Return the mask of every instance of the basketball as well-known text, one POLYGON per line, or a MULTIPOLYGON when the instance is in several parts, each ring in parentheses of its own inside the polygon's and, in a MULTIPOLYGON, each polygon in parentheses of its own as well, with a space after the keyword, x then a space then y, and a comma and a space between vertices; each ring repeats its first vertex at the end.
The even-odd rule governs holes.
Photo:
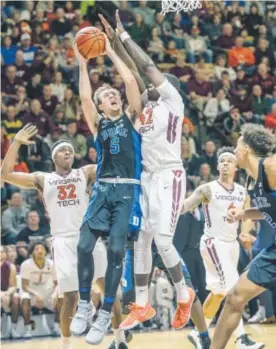
POLYGON ((86 59, 91 59, 103 54, 105 50, 105 38, 103 32, 99 29, 95 27, 85 27, 78 32, 76 36, 75 41, 77 45, 78 50, 82 56, 86 59))

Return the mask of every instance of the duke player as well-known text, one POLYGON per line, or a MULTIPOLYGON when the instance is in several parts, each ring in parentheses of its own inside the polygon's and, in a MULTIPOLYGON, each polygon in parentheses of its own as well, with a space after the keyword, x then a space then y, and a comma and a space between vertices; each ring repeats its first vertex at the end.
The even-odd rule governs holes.
MULTIPOLYGON (((54 144, 52 148, 52 158, 55 164, 56 171, 51 173, 46 173, 38 172, 27 174, 13 171, 19 150, 22 144, 28 145, 34 143, 30 140, 37 132, 36 127, 28 124, 16 134, 14 141, 10 147, 3 163, 1 172, 3 180, 20 187, 37 189, 42 193, 45 205, 50 218, 51 232, 53 238, 52 245, 58 285, 60 294, 63 294, 63 301, 60 318, 62 337, 62 349, 71 349, 70 336, 70 323, 76 308, 78 293, 77 256, 77 245, 79 237, 79 230, 81 225, 83 214, 88 206, 89 199, 88 188, 95 179, 96 175, 96 166, 90 165, 77 169, 72 169, 72 165, 74 160, 74 150, 72 144, 66 141, 59 141, 54 144)), ((95 263, 98 266, 95 280, 101 278, 105 275, 106 263, 106 250, 100 240, 94 252, 95 263)))
POLYGON ((138 324, 151 318, 155 315, 155 311, 148 302, 148 282, 152 267, 152 258, 151 247, 153 238, 165 265, 169 272, 177 292, 178 305, 172 321, 173 328, 181 328, 186 324, 190 317, 191 308, 195 295, 194 291, 185 285, 180 258, 173 244, 173 237, 181 209, 181 204, 186 187, 185 174, 181 160, 180 147, 184 110, 184 106, 179 92, 180 84, 177 78, 171 75, 167 79, 156 67, 150 58, 130 37, 124 30, 117 10, 117 27, 121 39, 127 51, 136 64, 139 70, 146 75, 156 89, 158 100, 147 103, 139 120, 136 121, 136 126, 142 137, 142 146, 143 170, 141 178, 142 193, 141 198, 141 205, 143 217, 141 230, 138 240, 135 244, 135 268, 136 302, 132 307, 131 312, 119 328, 130 329, 138 324))
MULTIPOLYGON (((238 222, 227 222, 227 215, 228 209, 232 207, 241 209, 245 206, 246 196, 245 188, 234 182, 236 167, 236 159, 232 147, 223 147, 218 152, 218 166, 219 176, 218 180, 213 181, 198 187, 190 197, 184 200, 182 213, 187 212, 200 204, 203 204, 205 219, 204 234, 201 239, 200 246, 200 250, 206 271, 206 277, 207 289, 211 291, 204 303, 203 308, 207 323, 211 323, 219 308, 222 301, 239 278, 237 268, 239 256, 239 245, 237 239, 237 234, 239 226, 238 222)), ((263 343, 256 343, 250 340, 244 330, 242 318, 235 332, 237 338, 236 342, 237 348, 242 349, 248 348, 259 349, 263 347, 263 343)))
MULTIPOLYGON (((231 208, 228 213, 228 219, 235 221, 250 219, 256 220, 265 219, 276 233, 276 154, 272 155, 271 154, 275 147, 275 135, 269 130, 260 125, 247 124, 242 129, 241 136, 238 141, 235 153, 237 161, 237 165, 245 170, 249 176, 248 181, 247 190, 250 196, 253 208, 242 210, 235 208, 231 208)), ((269 288, 276 281, 276 234, 275 237, 275 241, 269 248, 265 249, 254 259, 227 296, 224 308, 218 321, 211 347, 214 349, 224 349, 232 333, 239 323, 244 307, 249 300, 257 296, 269 288)))
MULTIPOLYGON (((100 87, 94 94, 94 103, 91 97, 92 93, 85 59, 80 55, 75 47, 76 56, 79 62, 80 80, 79 87, 83 111, 91 131, 94 136, 98 157, 97 181, 94 187, 93 194, 87 211, 84 217, 78 247, 78 267, 80 299, 77 312, 72 322, 71 327, 73 333, 80 334, 85 330, 89 318, 91 281, 94 273, 91 254, 99 237, 103 234, 109 235, 108 258, 108 264, 105 281, 105 295, 102 307, 96 320, 86 337, 86 341, 91 344, 100 344, 109 326, 112 307, 121 278, 125 245, 128 232, 131 231, 130 237, 135 239, 139 230, 141 214, 139 202, 141 162, 140 136, 134 128, 135 117, 127 115, 123 110, 121 98, 119 92, 109 86, 100 87), (99 121, 99 111, 103 115, 99 121)), ((111 47, 109 41, 106 36, 106 53, 112 61, 125 83, 128 102, 135 115, 140 115, 142 108, 141 98, 135 78, 127 67, 111 47)))

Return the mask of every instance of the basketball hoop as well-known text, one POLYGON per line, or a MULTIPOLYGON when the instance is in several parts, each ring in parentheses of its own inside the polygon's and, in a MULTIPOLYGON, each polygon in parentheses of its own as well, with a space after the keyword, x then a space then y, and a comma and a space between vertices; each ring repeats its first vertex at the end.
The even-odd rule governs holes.
POLYGON ((163 0, 162 3, 162 14, 165 15, 170 12, 175 12, 179 13, 182 9, 185 12, 192 11, 198 8, 200 8, 202 7, 201 2, 201 0, 163 0))

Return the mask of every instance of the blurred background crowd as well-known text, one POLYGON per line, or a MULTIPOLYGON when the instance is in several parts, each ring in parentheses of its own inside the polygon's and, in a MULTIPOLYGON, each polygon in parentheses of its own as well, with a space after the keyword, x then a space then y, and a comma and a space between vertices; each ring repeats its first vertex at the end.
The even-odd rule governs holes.
MULTIPOLYGON (((276 131, 276 1, 202 1, 202 8, 191 13, 170 13, 165 17, 160 14, 161 1, 81 1, 1 1, 1 160, 4 157, 17 131, 28 122, 35 124, 39 131, 32 146, 22 148, 14 171, 26 172, 41 171, 52 171, 51 147, 54 142, 62 138, 71 141, 75 148, 74 167, 96 163, 97 156, 93 138, 84 119, 78 94, 78 67, 72 47, 75 35, 82 28, 93 25, 103 30, 97 14, 101 13, 114 25, 114 18, 110 16, 119 8, 122 22, 133 39, 145 49, 162 71, 172 73, 180 79, 185 109, 182 140, 182 157, 188 180, 188 191, 215 178, 217 171, 216 149, 222 145, 235 145, 242 125, 248 122, 261 124, 276 131)), ((1 181, 2 224, 1 229, 2 252, 1 265, 6 261, 14 265, 19 275, 22 262, 29 258, 29 243, 40 238, 50 243, 50 230, 48 217, 38 191, 21 190, 1 181)), ((203 228, 202 215, 199 211, 182 217, 178 225, 177 245, 181 247, 181 253, 191 270, 192 277, 202 301, 206 297, 204 272, 198 247, 203 228)), ((93 92, 104 83, 113 84, 125 98, 124 84, 107 57, 102 56, 88 62, 89 75, 93 92)), ((259 322, 268 318, 275 319, 276 287, 275 292, 269 294, 270 302, 267 306, 267 298, 252 304, 247 319, 257 313, 253 320, 259 322)), ((254 240, 241 244, 241 265, 245 266, 253 257, 254 240)), ((237 180, 244 185, 245 175, 239 171, 237 180)), ((0 289, 3 296, 9 288, 9 282, 4 282, 6 289, 0 289)), ((252 226, 252 231, 258 232, 258 227, 252 226)))

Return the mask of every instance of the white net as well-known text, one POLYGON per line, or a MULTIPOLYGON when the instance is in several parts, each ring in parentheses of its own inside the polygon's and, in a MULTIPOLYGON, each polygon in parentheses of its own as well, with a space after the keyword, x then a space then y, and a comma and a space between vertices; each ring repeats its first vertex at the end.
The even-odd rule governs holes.
POLYGON ((195 9, 200 8, 202 7, 201 2, 201 0, 163 0, 162 3, 162 14, 165 15, 169 12, 179 12, 182 10, 185 12, 192 11, 195 9))

